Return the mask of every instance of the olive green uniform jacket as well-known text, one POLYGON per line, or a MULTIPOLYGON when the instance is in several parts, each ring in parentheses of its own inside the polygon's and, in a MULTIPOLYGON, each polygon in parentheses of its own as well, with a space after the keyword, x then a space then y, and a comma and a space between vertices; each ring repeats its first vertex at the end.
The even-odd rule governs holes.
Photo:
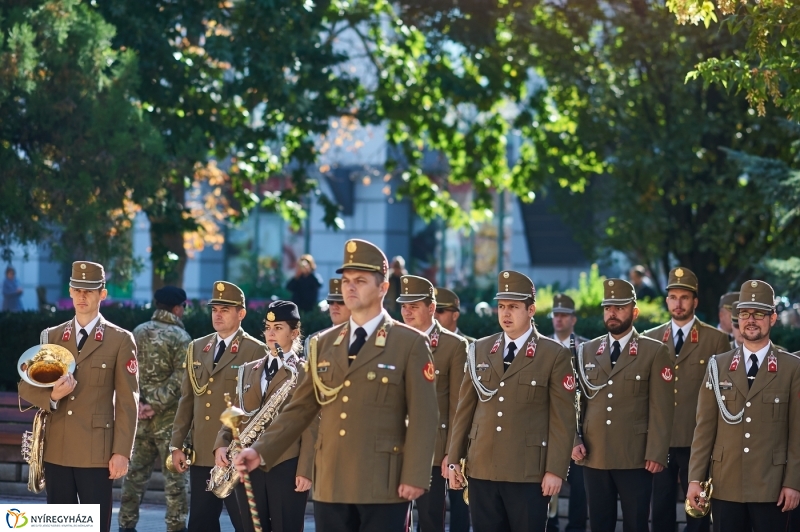
POLYGON ((427 489, 430 485, 431 472, 439 415, 436 406, 435 374, 427 338, 421 333, 394 320, 385 312, 377 330, 369 336, 352 364, 348 365, 349 322, 332 328, 319 335, 317 367, 312 366, 291 401, 273 424, 252 447, 260 454, 265 465, 271 467, 276 464, 285 451, 321 413, 320 427, 317 439, 313 478, 314 500, 333 503, 366 504, 407 502, 398 495, 398 485, 403 484, 427 489), (317 402, 311 372, 315 372, 326 387, 343 387, 331 402, 323 406, 317 402), (385 325, 385 346, 376 345, 376 340, 385 325), (334 346, 341 334, 342 340, 334 346))
POLYGON ((193 465, 208 467, 214 467, 214 445, 221 426, 220 416, 226 406, 223 394, 228 393, 232 401, 236 392, 239 366, 251 361, 267 357, 267 346, 246 333, 240 328, 231 344, 227 346, 215 368, 213 361, 216 349, 217 333, 192 341, 188 349, 186 366, 181 391, 181 396, 174 422, 170 446, 180 448, 191 431, 192 441, 196 455, 196 460, 193 465), (198 386, 202 389, 202 393, 196 395, 188 372, 192 372, 198 386))
POLYGON ((566 480, 576 428, 574 401, 575 384, 570 351, 551 339, 539 335, 534 328, 528 340, 535 338, 534 356, 528 356, 526 345, 519 346, 515 358, 505 371, 503 360, 505 349, 504 333, 500 333, 477 340, 475 344, 476 372, 482 384, 497 393, 485 403, 480 401, 469 373, 463 378, 449 451, 449 462, 454 463, 463 458, 467 459, 468 477, 494 481, 540 483, 547 471, 566 480))
POLYGON ((78 353, 76 338, 79 328, 74 320, 46 330, 47 342, 67 348, 75 358, 76 366, 73 374, 77 383, 72 393, 59 400, 55 412, 50 407, 51 387, 43 388, 20 382, 18 391, 21 397, 39 408, 52 413, 46 422, 43 460, 61 466, 89 468, 107 467, 113 453, 130 459, 137 425, 139 392, 136 347, 131 333, 105 320, 101 315, 94 329, 90 332, 82 350, 78 353), (66 339, 65 330, 72 323, 72 330, 66 339))
POLYGON ((668 349, 670 358, 674 363, 674 395, 675 408, 670 447, 691 447, 694 430, 699 390, 704 383, 708 359, 713 355, 727 352, 730 348, 727 334, 696 319, 693 328, 697 335, 692 339, 692 333, 685 339, 680 355, 676 357, 671 321, 653 329, 646 331, 643 335, 658 341, 663 341, 668 349))
POLYGON ((743 410, 742 422, 730 425, 722 418, 714 391, 706 386, 700 388, 694 436, 690 459, 688 480, 693 481, 706 480, 709 474, 713 477, 713 499, 753 503, 763 502, 776 503, 783 486, 800 491, 800 358, 782 351, 770 343, 770 350, 760 366, 752 387, 748 387, 744 354, 741 348, 716 356, 721 394, 727 410, 734 415, 743 410), (770 371, 768 360, 771 353, 776 357, 775 371, 770 371), (736 370, 730 368, 736 352, 741 354, 736 370))

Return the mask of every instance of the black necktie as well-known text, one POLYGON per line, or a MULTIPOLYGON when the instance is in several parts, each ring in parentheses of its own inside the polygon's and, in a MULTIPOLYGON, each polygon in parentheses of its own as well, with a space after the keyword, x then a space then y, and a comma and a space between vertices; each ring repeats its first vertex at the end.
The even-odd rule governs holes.
POLYGON ((612 349, 610 357, 611 362, 613 367, 616 363, 620 355, 621 350, 620 349, 620 345, 618 341, 614 341, 612 345, 612 349))
POLYGON ((217 352, 214 358, 214 365, 216 365, 219 361, 226 348, 225 342, 221 341, 218 348, 217 352))
POLYGON ((507 347, 507 353, 504 359, 504 370, 505 372, 513 361, 515 357, 514 355, 517 348, 516 344, 514 342, 510 342, 507 347))
POLYGON ((756 377, 758 370, 758 359, 755 354, 751 354, 750 357, 751 364, 750 368, 747 373, 748 382, 748 386, 751 387, 756 377))
POLYGON ((272 380, 273 376, 274 377, 278 370, 278 362, 277 358, 273 358, 273 359, 269 366, 267 374, 267 378, 268 382, 272 380))
POLYGON ((355 331, 356 338, 350 346, 348 352, 348 364, 351 364, 360 350, 366 342, 367 335, 366 330, 362 327, 358 327, 355 331))
POLYGON ((677 356, 679 354, 684 343, 684 335, 682 329, 677 330, 677 338, 675 344, 675 350, 677 356))
POLYGON ((84 346, 88 338, 88 334, 86 330, 82 328, 78 333, 82 335, 79 341, 78 346, 78 351, 80 352, 84 346))

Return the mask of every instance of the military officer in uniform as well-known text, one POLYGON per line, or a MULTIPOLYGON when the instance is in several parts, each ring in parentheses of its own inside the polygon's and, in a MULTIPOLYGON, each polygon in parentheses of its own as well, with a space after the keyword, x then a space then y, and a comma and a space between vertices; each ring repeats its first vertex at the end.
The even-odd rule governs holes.
POLYGON ((324 331, 309 341, 309 377, 302 382, 289 405, 251 448, 241 452, 233 462, 239 471, 255 469, 259 464, 269 470, 321 412, 321 421, 316 446, 313 495, 316 526, 321 531, 400 532, 404 530, 410 501, 417 499, 429 488, 438 422, 436 403, 435 370, 426 337, 419 331, 395 321, 383 310, 382 303, 388 287, 386 257, 380 249, 367 241, 352 239, 345 244, 344 263, 337 273, 342 273, 342 292, 351 316, 349 322, 324 331))
POLYGON ((468 478, 472 523, 475 531, 506 530, 513 532, 545 529, 548 516, 548 506, 551 496, 558 493, 568 472, 571 449, 576 430, 574 404, 575 380, 569 351, 558 343, 539 334, 530 322, 535 314, 535 289, 531 280, 520 272, 504 271, 498 277, 498 319, 503 332, 479 340, 470 346, 467 364, 468 374, 462 383, 448 456, 451 488, 464 488, 464 475, 468 478), (466 458, 466 472, 459 464, 466 458))
MULTIPOLYGON (((269 353, 265 358, 244 364, 241 369, 234 403, 248 414, 239 427, 241 432, 254 418, 267 419, 260 413, 262 409, 272 407, 278 412, 287 405, 305 374, 303 367, 300 319, 298 308, 294 302, 278 300, 270 303, 266 313, 264 334, 269 353), (285 399, 278 399, 285 393, 285 399)), ((304 515, 312 476, 314 449, 319 422, 315 420, 278 460, 278 464, 269 471, 257 469, 252 472, 250 477, 260 521, 274 532, 302 532, 304 525, 304 515)), ((233 438, 231 430, 223 424, 215 442, 215 464, 222 468, 229 466, 228 448, 233 438)), ((238 483, 235 489, 245 531, 252 532, 254 528, 246 495, 243 484, 238 483)))
POLYGON ((732 318, 735 306, 739 299, 739 292, 728 292, 720 297, 718 317, 719 317, 719 322, 718 329, 729 335, 729 338, 732 340, 733 327, 732 318))
POLYGON ((458 327, 458 320, 460 316, 460 300, 457 294, 451 290, 439 287, 435 288, 436 306, 436 319, 442 327, 466 339, 468 343, 472 343, 476 340, 462 332, 458 327))
POLYGON ((333 278, 329 280, 329 292, 327 295, 326 300, 328 307, 329 315, 334 326, 343 324, 350 319, 350 312, 344 303, 344 299, 341 290, 341 278, 333 278))
MULTIPOLYGON (((554 294, 552 310, 553 339, 569 349, 574 359, 577 353, 577 348, 589 339, 576 335, 575 330, 577 319, 574 299, 565 294, 554 294)), ((583 532, 586 527, 588 513, 582 467, 571 460, 567 481, 570 486, 567 532, 583 532)), ((559 519, 557 514, 558 494, 551 501, 551 517, 548 521, 547 528, 553 531, 559 530, 559 519)))
MULTIPOLYGON (((670 270, 666 290, 666 304, 671 317, 669 322, 645 332, 644 335, 665 344, 674 363, 673 373, 675 394, 674 399, 675 406, 667 467, 661 472, 654 475, 652 510, 653 532, 675 532, 677 487, 680 481, 684 494, 688 488, 688 469, 692 438, 695 429, 698 394, 703 383, 708 360, 711 356, 727 352, 730 348, 727 334, 701 321, 694 315, 698 302, 698 279, 692 271, 683 267, 677 267, 670 270)), ((686 532, 708 531, 710 522, 708 516, 699 519, 686 515, 686 532)))
MULTIPOLYGON (((441 327, 462 337, 469 343, 474 343, 475 339, 463 333, 458 327, 458 320, 460 316, 460 299, 456 293, 446 288, 437 287, 434 291, 436 302, 436 318, 441 327)), ((450 513, 449 528, 450 532, 469 532, 470 526, 469 508, 464 500, 462 491, 447 489, 448 493, 450 513)), ((449 426, 452 430, 452 418, 449 426)))
POLYGON ((744 339, 743 346, 713 357, 709 360, 706 385, 700 389, 694 435, 689 466, 689 487, 686 498, 697 510, 702 499, 700 482, 712 477, 711 509, 714 532, 761 532, 786 530, 789 514, 800 502, 800 378, 800 359, 777 348, 770 342, 770 332, 777 320, 772 287, 761 280, 749 280, 742 285, 736 309, 739 319, 739 327, 744 339))
MULTIPOLYGON (((212 298, 208 303, 212 312, 212 323, 215 333, 193 341, 187 350, 181 393, 173 428, 170 449, 174 466, 180 473, 189 470, 191 493, 188 532, 218 532, 223 501, 210 492, 206 491, 206 482, 215 463, 214 444, 221 425, 220 416, 225 407, 224 394, 234 395, 240 366, 248 362, 264 358, 267 354, 266 345, 241 330, 241 323, 246 314, 245 297, 239 286, 223 281, 218 281, 213 284, 212 298), (197 460, 190 465, 185 464, 187 459, 181 448, 190 431, 197 460)), ((237 504, 234 495, 223 500, 231 521, 237 532, 243 530, 237 504)))
POLYGON ((401 314, 405 323, 428 336, 434 362, 439 416, 439 424, 434 455, 430 490, 416 501, 419 517, 420 532, 444 532, 446 481, 448 474, 447 451, 451 429, 457 406, 460 386, 463 380, 468 341, 445 329, 434 319, 436 303, 433 285, 425 278, 409 275, 401 276, 400 294, 396 301, 401 305, 401 314))
POLYGON ((666 346, 660 342, 638 334, 633 324, 638 315, 635 292, 632 284, 620 279, 606 279, 604 283, 603 313, 608 334, 585 343, 579 348, 576 367, 584 400, 582 428, 583 438, 577 437, 571 458, 582 465, 589 506, 591 532, 613 532, 616 527, 618 494, 621 503, 624 532, 647 531, 649 510, 654 475, 666 467, 674 412, 674 398, 678 392, 674 387, 673 364, 666 346))
POLYGON ((126 474, 136 432, 139 395, 136 347, 131 333, 105 320, 100 313, 100 304, 107 296, 103 266, 93 262, 78 261, 73 263, 69 284, 69 292, 75 308, 75 319, 42 332, 42 342, 64 346, 74 355, 76 365, 74 372, 61 376, 52 388, 35 387, 23 381, 19 385, 19 397, 52 414, 46 421, 43 462, 48 504, 100 504, 100 531, 110 531, 112 507, 112 482, 126 474))
MULTIPOLYGON (((138 351, 140 395, 139 420, 129 472, 123 480, 120 510, 118 515, 120 532, 134 532, 139 518, 139 507, 152 472, 154 462, 160 458, 162 465, 170 454, 169 447, 176 410, 181 393, 183 374, 182 368, 191 338, 184 328, 182 318, 187 297, 184 290, 173 286, 164 286, 154 293, 156 308, 151 320, 135 328, 133 332, 138 351)), ((185 529, 188 506, 185 476, 163 468, 165 498, 167 505, 165 518, 166 532, 177 532, 185 529)))

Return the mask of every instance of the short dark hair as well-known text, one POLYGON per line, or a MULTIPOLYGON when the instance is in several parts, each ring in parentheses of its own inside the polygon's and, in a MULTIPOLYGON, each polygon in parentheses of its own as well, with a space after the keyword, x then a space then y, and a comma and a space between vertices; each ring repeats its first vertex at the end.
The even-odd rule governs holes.
POLYGON ((156 309, 160 310, 171 311, 174 307, 179 305, 171 305, 164 303, 158 302, 158 301, 155 303, 156 309))
POLYGON ((528 297, 523 300, 526 309, 530 308, 531 306, 535 304, 535 299, 532 297, 528 297))

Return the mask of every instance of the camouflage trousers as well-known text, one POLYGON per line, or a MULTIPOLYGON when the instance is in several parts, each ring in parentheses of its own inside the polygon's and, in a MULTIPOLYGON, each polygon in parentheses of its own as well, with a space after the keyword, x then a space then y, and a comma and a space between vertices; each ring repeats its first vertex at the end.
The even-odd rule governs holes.
POLYGON ((165 529, 169 532, 181 531, 185 528, 188 512, 187 489, 187 480, 185 474, 169 472, 164 465, 166 458, 169 454, 169 446, 171 434, 171 424, 154 423, 155 419, 149 420, 139 420, 129 469, 123 481, 121 493, 121 504, 119 514, 119 528, 135 528, 139 518, 139 507, 142 500, 156 460, 161 464, 164 481, 166 503, 165 529))

